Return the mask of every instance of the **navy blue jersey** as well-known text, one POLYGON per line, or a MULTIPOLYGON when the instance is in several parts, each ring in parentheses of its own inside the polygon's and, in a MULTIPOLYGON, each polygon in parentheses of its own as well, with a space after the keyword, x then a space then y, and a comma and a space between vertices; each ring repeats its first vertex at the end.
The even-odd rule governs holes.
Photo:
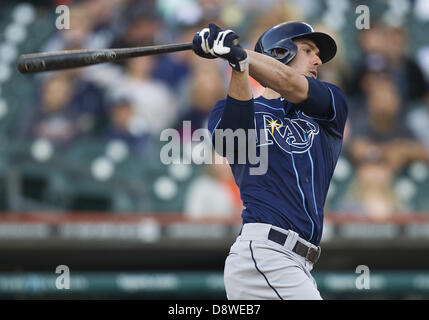
POLYGON ((268 169, 264 175, 249 175, 250 163, 240 164, 230 164, 235 180, 239 188, 244 207, 242 214, 243 223, 257 222, 270 224, 297 232, 301 237, 318 246, 322 235, 324 208, 327 193, 332 175, 341 150, 343 134, 348 110, 344 94, 337 86, 309 78, 309 91, 307 101, 297 105, 287 102, 283 98, 269 99, 261 97, 245 102, 235 100, 234 110, 240 109, 234 119, 223 119, 223 117, 234 117, 233 113, 224 111, 227 103, 231 104, 232 98, 219 101, 213 108, 209 117, 208 128, 213 136, 216 129, 220 129, 223 123, 242 123, 246 110, 254 122, 243 129, 256 129, 258 142, 257 146, 264 144, 268 145, 268 169))

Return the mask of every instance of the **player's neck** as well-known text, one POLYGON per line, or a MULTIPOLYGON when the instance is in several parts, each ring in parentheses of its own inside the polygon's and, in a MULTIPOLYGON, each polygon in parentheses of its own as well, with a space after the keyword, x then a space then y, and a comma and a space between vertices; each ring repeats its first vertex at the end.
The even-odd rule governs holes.
POLYGON ((264 92, 262 94, 263 97, 267 99, 276 99, 280 97, 281 95, 273 90, 269 88, 265 88, 264 92))

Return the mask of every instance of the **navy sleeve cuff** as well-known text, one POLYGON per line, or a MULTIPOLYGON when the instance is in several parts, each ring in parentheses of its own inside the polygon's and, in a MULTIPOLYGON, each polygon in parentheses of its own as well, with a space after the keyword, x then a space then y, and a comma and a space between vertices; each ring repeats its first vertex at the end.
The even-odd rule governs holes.
POLYGON ((233 131, 240 128, 243 129, 254 129, 254 100, 253 98, 249 100, 245 101, 235 99, 227 95, 226 103, 219 126, 219 128, 226 129, 232 129, 233 131))
POLYGON ((227 95, 226 102, 228 103, 235 104, 235 105, 244 107, 252 105, 254 100, 253 98, 249 100, 238 100, 234 98, 230 97, 232 96, 227 95))
POLYGON ((308 115, 313 116, 324 118, 328 118, 332 117, 333 111, 331 107, 331 95, 328 89, 324 83, 315 79, 306 76, 309 86, 307 99, 303 102, 299 104, 299 108, 308 115))

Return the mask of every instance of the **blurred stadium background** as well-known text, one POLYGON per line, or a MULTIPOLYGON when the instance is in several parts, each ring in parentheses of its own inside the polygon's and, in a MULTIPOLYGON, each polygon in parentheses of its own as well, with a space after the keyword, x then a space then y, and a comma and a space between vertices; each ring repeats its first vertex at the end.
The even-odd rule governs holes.
MULTIPOLYGON (((252 48, 263 30, 286 20, 304 20, 333 35, 339 46, 338 57, 321 69, 321 78, 339 85, 349 96, 350 111, 343 151, 329 190, 321 257, 313 272, 323 297, 337 299, 424 299, 429 297, 429 174, 428 169, 429 129, 429 3, 425 0, 358 1, 350 0, 235 0, 153 0, 0 1, 0 298, 62 298, 225 299, 222 270, 225 257, 239 230, 241 203, 227 166, 218 165, 163 165, 160 160, 160 151, 165 142, 159 140, 162 129, 175 128, 181 133, 183 121, 191 120, 193 130, 204 127, 207 116, 214 103, 225 96, 230 71, 223 61, 201 59, 188 52, 132 59, 120 64, 108 64, 59 72, 22 76, 14 67, 18 54, 80 48, 89 49, 189 42, 195 32, 212 21, 238 31, 243 47, 252 48), (358 30, 355 26, 357 5, 367 5, 370 10, 370 30, 358 30), (71 279, 70 290, 58 290, 55 285, 58 265, 69 266, 71 279), (60 14, 54 10, 62 3, 70 8, 70 30, 58 30, 55 25, 60 14), (360 274, 355 272, 359 265, 369 266, 371 289, 356 289, 356 279, 360 274)), ((255 96, 262 88, 254 81, 255 96)), ((182 134, 182 145, 192 143, 182 134)), ((182 152, 181 159, 189 159, 190 153, 182 152)))

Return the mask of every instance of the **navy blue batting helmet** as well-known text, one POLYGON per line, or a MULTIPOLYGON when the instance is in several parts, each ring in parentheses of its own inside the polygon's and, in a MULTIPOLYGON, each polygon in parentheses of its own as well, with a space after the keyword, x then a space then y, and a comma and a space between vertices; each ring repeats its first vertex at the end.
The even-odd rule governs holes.
POLYGON ((287 64, 297 55, 297 47, 293 40, 302 39, 311 39, 316 45, 320 52, 319 56, 322 62, 325 63, 332 59, 336 55, 337 47, 335 41, 332 37, 324 33, 319 32, 315 32, 313 28, 308 24, 303 22, 287 22, 276 25, 262 34, 258 40, 255 47, 255 51, 275 58, 285 64, 287 64), (275 49, 282 49, 286 52, 280 56, 276 56, 275 49))

